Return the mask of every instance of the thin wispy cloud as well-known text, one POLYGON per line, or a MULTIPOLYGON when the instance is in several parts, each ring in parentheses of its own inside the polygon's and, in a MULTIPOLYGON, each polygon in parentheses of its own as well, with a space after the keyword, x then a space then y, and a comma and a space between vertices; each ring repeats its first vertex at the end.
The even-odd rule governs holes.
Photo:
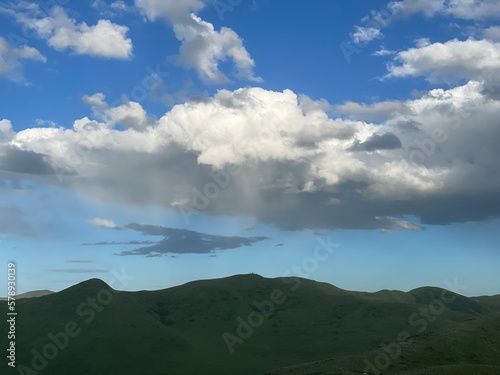
POLYGON ((129 241, 103 241, 92 243, 84 243, 80 245, 82 246, 107 246, 128 245, 148 245, 157 243, 157 241, 144 241, 133 240, 129 241))
POLYGON ((106 269, 78 268, 51 268, 46 270, 49 272, 64 273, 70 273, 81 274, 90 273, 88 274, 95 273, 106 273, 110 272, 110 271, 106 269))
POLYGON ((102 229, 117 230, 121 230, 121 228, 112 220, 99 218, 96 218, 92 219, 88 219, 87 222, 96 226, 102 229))

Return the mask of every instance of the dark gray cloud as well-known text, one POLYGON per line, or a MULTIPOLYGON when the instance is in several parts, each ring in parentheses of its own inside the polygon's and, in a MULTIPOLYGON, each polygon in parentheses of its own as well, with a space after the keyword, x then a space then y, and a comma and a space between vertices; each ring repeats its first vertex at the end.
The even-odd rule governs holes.
POLYGON ((206 253, 211 253, 216 250, 226 250, 239 248, 245 246, 250 246, 253 244, 267 239, 267 237, 260 236, 258 237, 248 237, 230 236, 212 235, 184 229, 171 228, 153 225, 147 225, 135 223, 130 223, 124 227, 139 232, 145 235, 154 236, 163 236, 164 238, 152 246, 138 248, 133 250, 123 251, 117 255, 125 256, 128 255, 143 255, 149 257, 158 257, 170 253, 182 254, 191 253, 201 254, 206 253))
POLYGON ((358 151, 365 151, 370 152, 380 150, 392 150, 397 149, 402 147, 402 144, 399 138, 395 134, 391 133, 387 133, 380 135, 378 134, 374 134, 364 142, 356 142, 351 148, 351 150, 358 151))
POLYGON ((0 159, 0 170, 24 174, 37 175, 50 175, 55 174, 54 169, 48 161, 45 155, 31 151, 22 150, 14 147, 9 147, 4 150, 3 156, 0 159))

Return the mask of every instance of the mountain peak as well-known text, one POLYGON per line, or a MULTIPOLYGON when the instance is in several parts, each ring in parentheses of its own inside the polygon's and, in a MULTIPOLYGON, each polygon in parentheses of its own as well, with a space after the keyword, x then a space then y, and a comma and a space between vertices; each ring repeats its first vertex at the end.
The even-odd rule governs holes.
POLYGON ((96 278, 93 278, 86 280, 72 286, 64 290, 93 290, 108 289, 112 289, 107 283, 100 279, 96 278))

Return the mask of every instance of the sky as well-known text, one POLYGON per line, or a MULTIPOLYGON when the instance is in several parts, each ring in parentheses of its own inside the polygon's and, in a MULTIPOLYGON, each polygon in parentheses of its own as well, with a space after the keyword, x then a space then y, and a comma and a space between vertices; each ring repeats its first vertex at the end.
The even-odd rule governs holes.
POLYGON ((99 278, 121 290, 161 289, 199 279, 207 279, 254 272, 266 277, 298 275, 352 290, 411 289, 432 284, 467 295, 500 294, 500 122, 500 8, 495 0, 320 0, 316 1, 224 0, 46 0, 38 1, 3 1, 0 5, 0 277, 7 277, 7 265, 11 260, 17 264, 18 293, 39 289, 61 290, 86 279, 99 278))

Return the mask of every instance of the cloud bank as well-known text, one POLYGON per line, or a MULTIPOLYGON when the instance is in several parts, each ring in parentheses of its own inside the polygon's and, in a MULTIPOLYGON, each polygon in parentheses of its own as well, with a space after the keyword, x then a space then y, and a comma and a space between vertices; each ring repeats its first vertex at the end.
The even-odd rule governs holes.
MULTIPOLYGON (((416 217, 424 224, 446 224, 458 222, 491 220, 500 216, 500 132, 498 122, 500 103, 493 94, 497 84, 490 77, 490 70, 479 68, 477 64, 496 64, 495 59, 472 62, 468 57, 443 59, 439 64, 421 65, 420 56, 432 57, 432 44, 423 44, 414 51, 397 55, 388 73, 399 76, 420 74, 427 79, 444 80, 440 72, 448 63, 459 78, 471 78, 468 82, 451 89, 434 89, 417 99, 366 104, 356 103, 332 106, 338 116, 332 116, 324 101, 316 101, 288 90, 278 92, 252 87, 232 91, 221 90, 213 96, 177 105, 158 120, 151 120, 139 103, 132 102, 116 107, 109 106, 101 93, 85 96, 96 118, 83 117, 67 127, 34 128, 15 132, 7 119, 1 125, 0 168, 28 179, 64 186, 77 192, 108 202, 123 204, 164 206, 178 212, 187 222, 201 212, 210 215, 244 215, 290 230, 305 229, 411 229, 409 225, 399 225, 395 219, 412 221, 416 217), (27 169, 12 159, 39 160, 27 169), (116 127, 118 117, 129 124, 123 128, 116 127)), ((464 48, 463 42, 453 41, 443 45, 446 50, 464 48)), ((465 45, 474 47, 475 41, 468 41, 465 45)))

